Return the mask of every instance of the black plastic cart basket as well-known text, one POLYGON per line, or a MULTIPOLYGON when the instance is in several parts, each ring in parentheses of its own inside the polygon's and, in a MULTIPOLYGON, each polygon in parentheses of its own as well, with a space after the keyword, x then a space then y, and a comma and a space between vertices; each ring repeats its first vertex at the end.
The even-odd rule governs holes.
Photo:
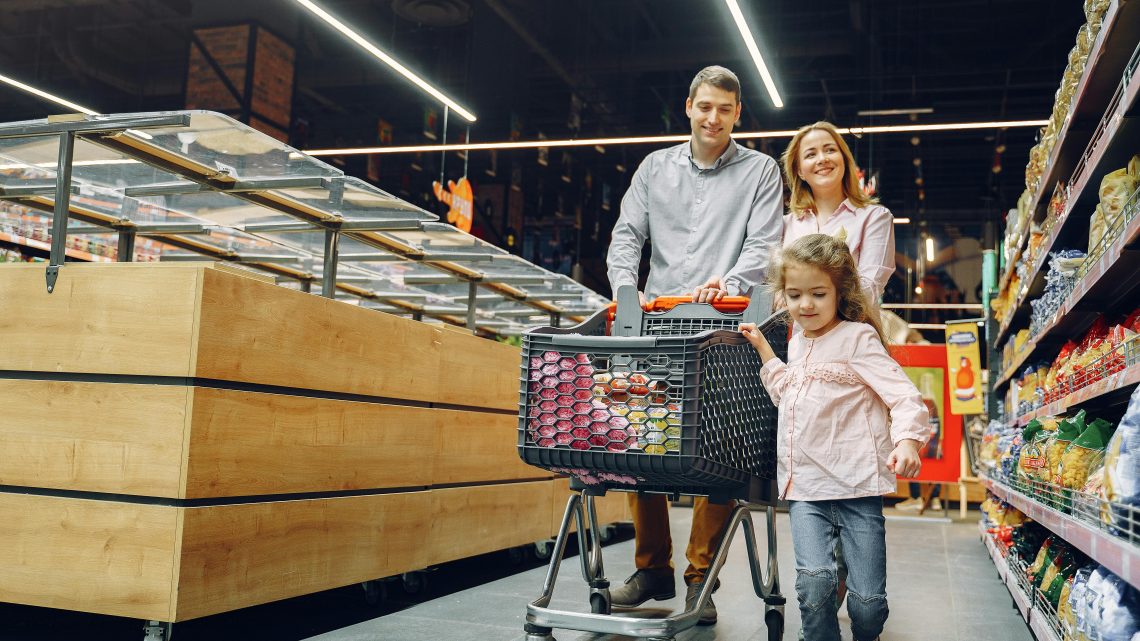
POLYGON ((756 322, 778 355, 785 357, 788 327, 784 313, 769 315, 770 297, 727 299, 714 305, 660 298, 643 311, 635 288, 619 288, 616 305, 571 328, 535 328, 523 335, 518 445, 521 458, 528 464, 571 476, 572 495, 565 510, 541 596, 527 606, 527 641, 551 641, 553 627, 666 640, 695 624, 712 591, 738 526, 744 530, 756 594, 764 601, 769 640, 782 638, 784 597, 780 595, 774 523, 777 410, 759 380, 760 360, 754 349, 736 329, 741 322, 756 322), (710 501, 735 505, 721 537, 695 606, 665 619, 612 616, 608 581, 604 575, 594 498, 611 491, 708 496, 710 501), (552 610, 548 607, 571 525, 576 521, 583 574, 590 588, 590 613, 552 610), (766 577, 758 555, 750 506, 766 506, 768 552, 766 577))

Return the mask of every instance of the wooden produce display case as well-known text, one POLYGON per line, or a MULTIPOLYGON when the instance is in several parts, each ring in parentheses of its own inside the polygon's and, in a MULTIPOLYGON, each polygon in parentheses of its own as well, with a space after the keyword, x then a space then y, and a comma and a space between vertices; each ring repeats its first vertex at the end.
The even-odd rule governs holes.
MULTIPOLYGON (((444 562, 550 538, 568 494, 567 480, 521 463, 516 451, 519 352, 515 347, 277 286, 265 276, 215 263, 68 264, 53 294, 45 292, 42 265, 0 264, 0 300, 9 301, 0 322, 0 482, 0 601, 174 622, 408 572, 444 562)), ((615 494, 598 501, 602 523, 628 519, 625 496, 615 494)))

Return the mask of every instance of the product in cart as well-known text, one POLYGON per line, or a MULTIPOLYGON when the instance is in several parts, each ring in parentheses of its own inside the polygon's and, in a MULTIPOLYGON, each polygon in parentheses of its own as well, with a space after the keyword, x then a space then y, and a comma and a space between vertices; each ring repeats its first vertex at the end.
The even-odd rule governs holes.
POLYGON ((1112 504, 1109 518, 1111 531, 1119 535, 1134 538, 1139 536, 1136 515, 1140 509, 1140 386, 1133 391, 1125 414, 1106 448, 1104 470, 1104 488, 1106 497, 1112 504))

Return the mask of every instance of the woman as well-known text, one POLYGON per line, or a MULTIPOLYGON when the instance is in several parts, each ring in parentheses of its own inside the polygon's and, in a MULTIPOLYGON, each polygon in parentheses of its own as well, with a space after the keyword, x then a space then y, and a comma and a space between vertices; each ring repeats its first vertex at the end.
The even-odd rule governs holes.
POLYGON ((895 244, 892 213, 875 199, 866 195, 859 185, 854 159, 848 146, 831 123, 821 121, 801 128, 792 139, 782 158, 786 181, 790 188, 789 213, 785 215, 784 248, 806 234, 823 233, 845 241, 854 257, 864 289, 873 303, 879 300, 895 265, 895 244))
MULTIPOLYGON (((876 308, 895 265, 895 243, 892 213, 862 191, 855 170, 856 166, 852 153, 834 125, 822 121, 799 128, 782 156, 786 184, 790 187, 789 212, 784 217, 783 247, 787 247, 800 238, 811 234, 824 233, 845 242, 854 258, 862 286, 867 298, 876 308)), ((836 545, 837 578, 837 601, 840 606, 846 594, 846 568, 841 547, 836 545)))

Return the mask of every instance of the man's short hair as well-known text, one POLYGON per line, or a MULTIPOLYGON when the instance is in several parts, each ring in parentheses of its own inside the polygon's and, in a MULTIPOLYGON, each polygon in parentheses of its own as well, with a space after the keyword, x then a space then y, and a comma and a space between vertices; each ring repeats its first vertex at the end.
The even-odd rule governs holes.
POLYGON ((739 79, 731 70, 721 66, 714 65, 705 68, 698 72, 691 83, 689 95, 691 101, 702 84, 708 84, 717 88, 734 94, 737 102, 741 102, 741 91, 739 79))

